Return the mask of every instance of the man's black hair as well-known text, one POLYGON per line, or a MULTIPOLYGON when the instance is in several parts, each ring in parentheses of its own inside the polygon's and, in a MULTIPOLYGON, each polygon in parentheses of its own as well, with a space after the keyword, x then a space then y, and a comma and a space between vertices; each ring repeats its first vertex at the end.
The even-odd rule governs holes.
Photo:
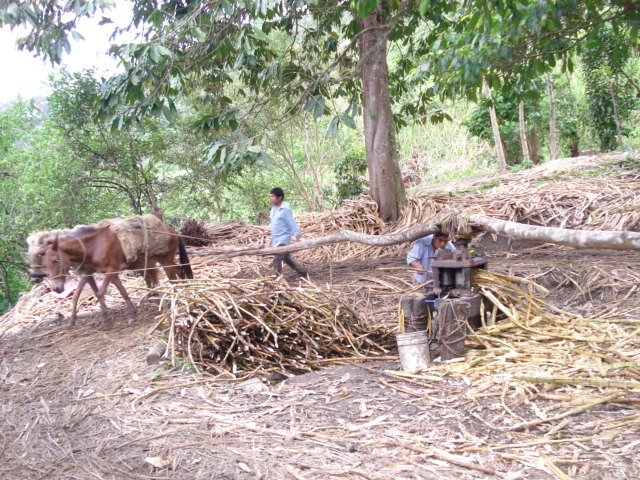
POLYGON ((285 194, 281 187, 274 187, 270 192, 270 194, 273 194, 280 198, 284 199, 285 194))
POLYGON ((436 231, 433 235, 434 238, 446 237, 449 238, 449 234, 440 230, 438 231, 436 231))

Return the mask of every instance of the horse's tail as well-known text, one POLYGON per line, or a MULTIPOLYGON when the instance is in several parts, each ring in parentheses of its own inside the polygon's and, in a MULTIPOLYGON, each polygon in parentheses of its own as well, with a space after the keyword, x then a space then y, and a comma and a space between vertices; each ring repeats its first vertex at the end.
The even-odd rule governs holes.
POLYGON ((181 268, 180 278, 185 279, 185 278, 189 279, 193 279, 193 271, 192 271, 188 255, 186 250, 186 246, 181 238, 179 238, 179 248, 180 270, 181 268))

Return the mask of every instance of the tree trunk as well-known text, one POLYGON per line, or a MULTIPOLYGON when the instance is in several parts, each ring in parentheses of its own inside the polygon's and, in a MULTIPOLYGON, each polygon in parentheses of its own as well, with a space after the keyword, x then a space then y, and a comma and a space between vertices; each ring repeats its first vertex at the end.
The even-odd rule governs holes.
MULTIPOLYGON (((313 179, 313 188, 315 192, 315 200, 314 211, 321 211, 324 207, 324 197, 320 180, 314 164, 310 149, 311 136, 309 130, 309 123, 307 119, 304 119, 305 133, 305 153, 307 160, 307 167, 311 172, 313 179)), ((317 150, 318 154, 321 154, 318 148, 317 150)))
POLYGON ((473 214, 469 218, 469 222, 488 232, 503 235, 514 240, 565 245, 577 248, 586 248, 616 250, 640 250, 640 233, 625 231, 599 231, 564 229, 560 228, 529 225, 496 219, 485 215, 473 214))
POLYGON ((623 148, 623 144, 621 132, 621 128, 620 121, 618 113, 617 105, 617 101, 614 90, 613 85, 613 80, 609 79, 609 90, 611 98, 613 108, 614 118, 616 129, 616 135, 618 143, 618 148, 623 148))
POLYGON ((539 142, 536 128, 534 126, 528 131, 526 136, 531 162, 535 165, 539 164, 540 160, 539 151, 539 142))
POLYGON ((558 158, 558 135, 556 125, 554 98, 554 93, 551 74, 547 72, 546 79, 549 102, 549 128, 550 150, 550 159, 553 160, 558 158))
POLYGON ((1 281, 8 307, 10 308, 12 307, 11 298, 11 289, 6 268, 0 262, 0 281, 1 281))
POLYGON ((387 58, 387 32, 381 21, 383 5, 380 1, 376 12, 361 21, 361 26, 364 31, 359 40, 358 45, 362 72, 363 92, 363 114, 366 154, 369 177, 370 194, 378 206, 381 218, 385 221, 395 221, 399 216, 401 206, 406 203, 406 195, 399 166, 395 129, 389 95, 389 84, 387 58))
POLYGON ((523 160, 530 164, 532 163, 528 145, 527 138, 525 122, 524 105, 524 101, 520 98, 519 105, 519 134, 520 138, 523 157, 523 160))
POLYGON ((497 116, 495 108, 492 103, 492 96, 486 79, 483 79, 484 93, 490 103, 489 110, 496 151, 496 154, 499 167, 501 171, 505 171, 508 169, 502 140, 501 138, 497 116))

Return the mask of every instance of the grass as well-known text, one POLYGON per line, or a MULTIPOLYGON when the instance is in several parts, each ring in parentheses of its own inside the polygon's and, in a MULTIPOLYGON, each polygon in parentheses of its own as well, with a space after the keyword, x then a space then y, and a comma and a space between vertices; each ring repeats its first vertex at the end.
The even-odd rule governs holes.
POLYGON ((415 125, 402 129, 398 135, 398 141, 401 168, 405 182, 409 184, 409 189, 435 185, 463 178, 471 177, 495 172, 497 167, 493 159, 493 148, 485 142, 472 137, 461 123, 465 115, 465 107, 455 107, 451 113, 454 120, 437 124, 415 125))

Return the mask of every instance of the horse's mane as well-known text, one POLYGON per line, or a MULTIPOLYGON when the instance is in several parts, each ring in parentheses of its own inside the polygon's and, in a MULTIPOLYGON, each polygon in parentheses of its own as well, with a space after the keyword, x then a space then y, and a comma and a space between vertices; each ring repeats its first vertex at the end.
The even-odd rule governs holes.
POLYGON ((92 234, 98 231, 100 229, 93 225, 82 225, 76 227, 71 231, 67 234, 59 237, 59 242, 64 242, 72 240, 92 234))
POLYGON ((57 235, 60 241, 64 241, 69 240, 95 232, 97 230, 95 226, 91 225, 79 225, 73 228, 57 229, 49 231, 34 232, 27 237, 26 241, 30 255, 34 251, 40 250, 45 245, 52 244, 57 235))

